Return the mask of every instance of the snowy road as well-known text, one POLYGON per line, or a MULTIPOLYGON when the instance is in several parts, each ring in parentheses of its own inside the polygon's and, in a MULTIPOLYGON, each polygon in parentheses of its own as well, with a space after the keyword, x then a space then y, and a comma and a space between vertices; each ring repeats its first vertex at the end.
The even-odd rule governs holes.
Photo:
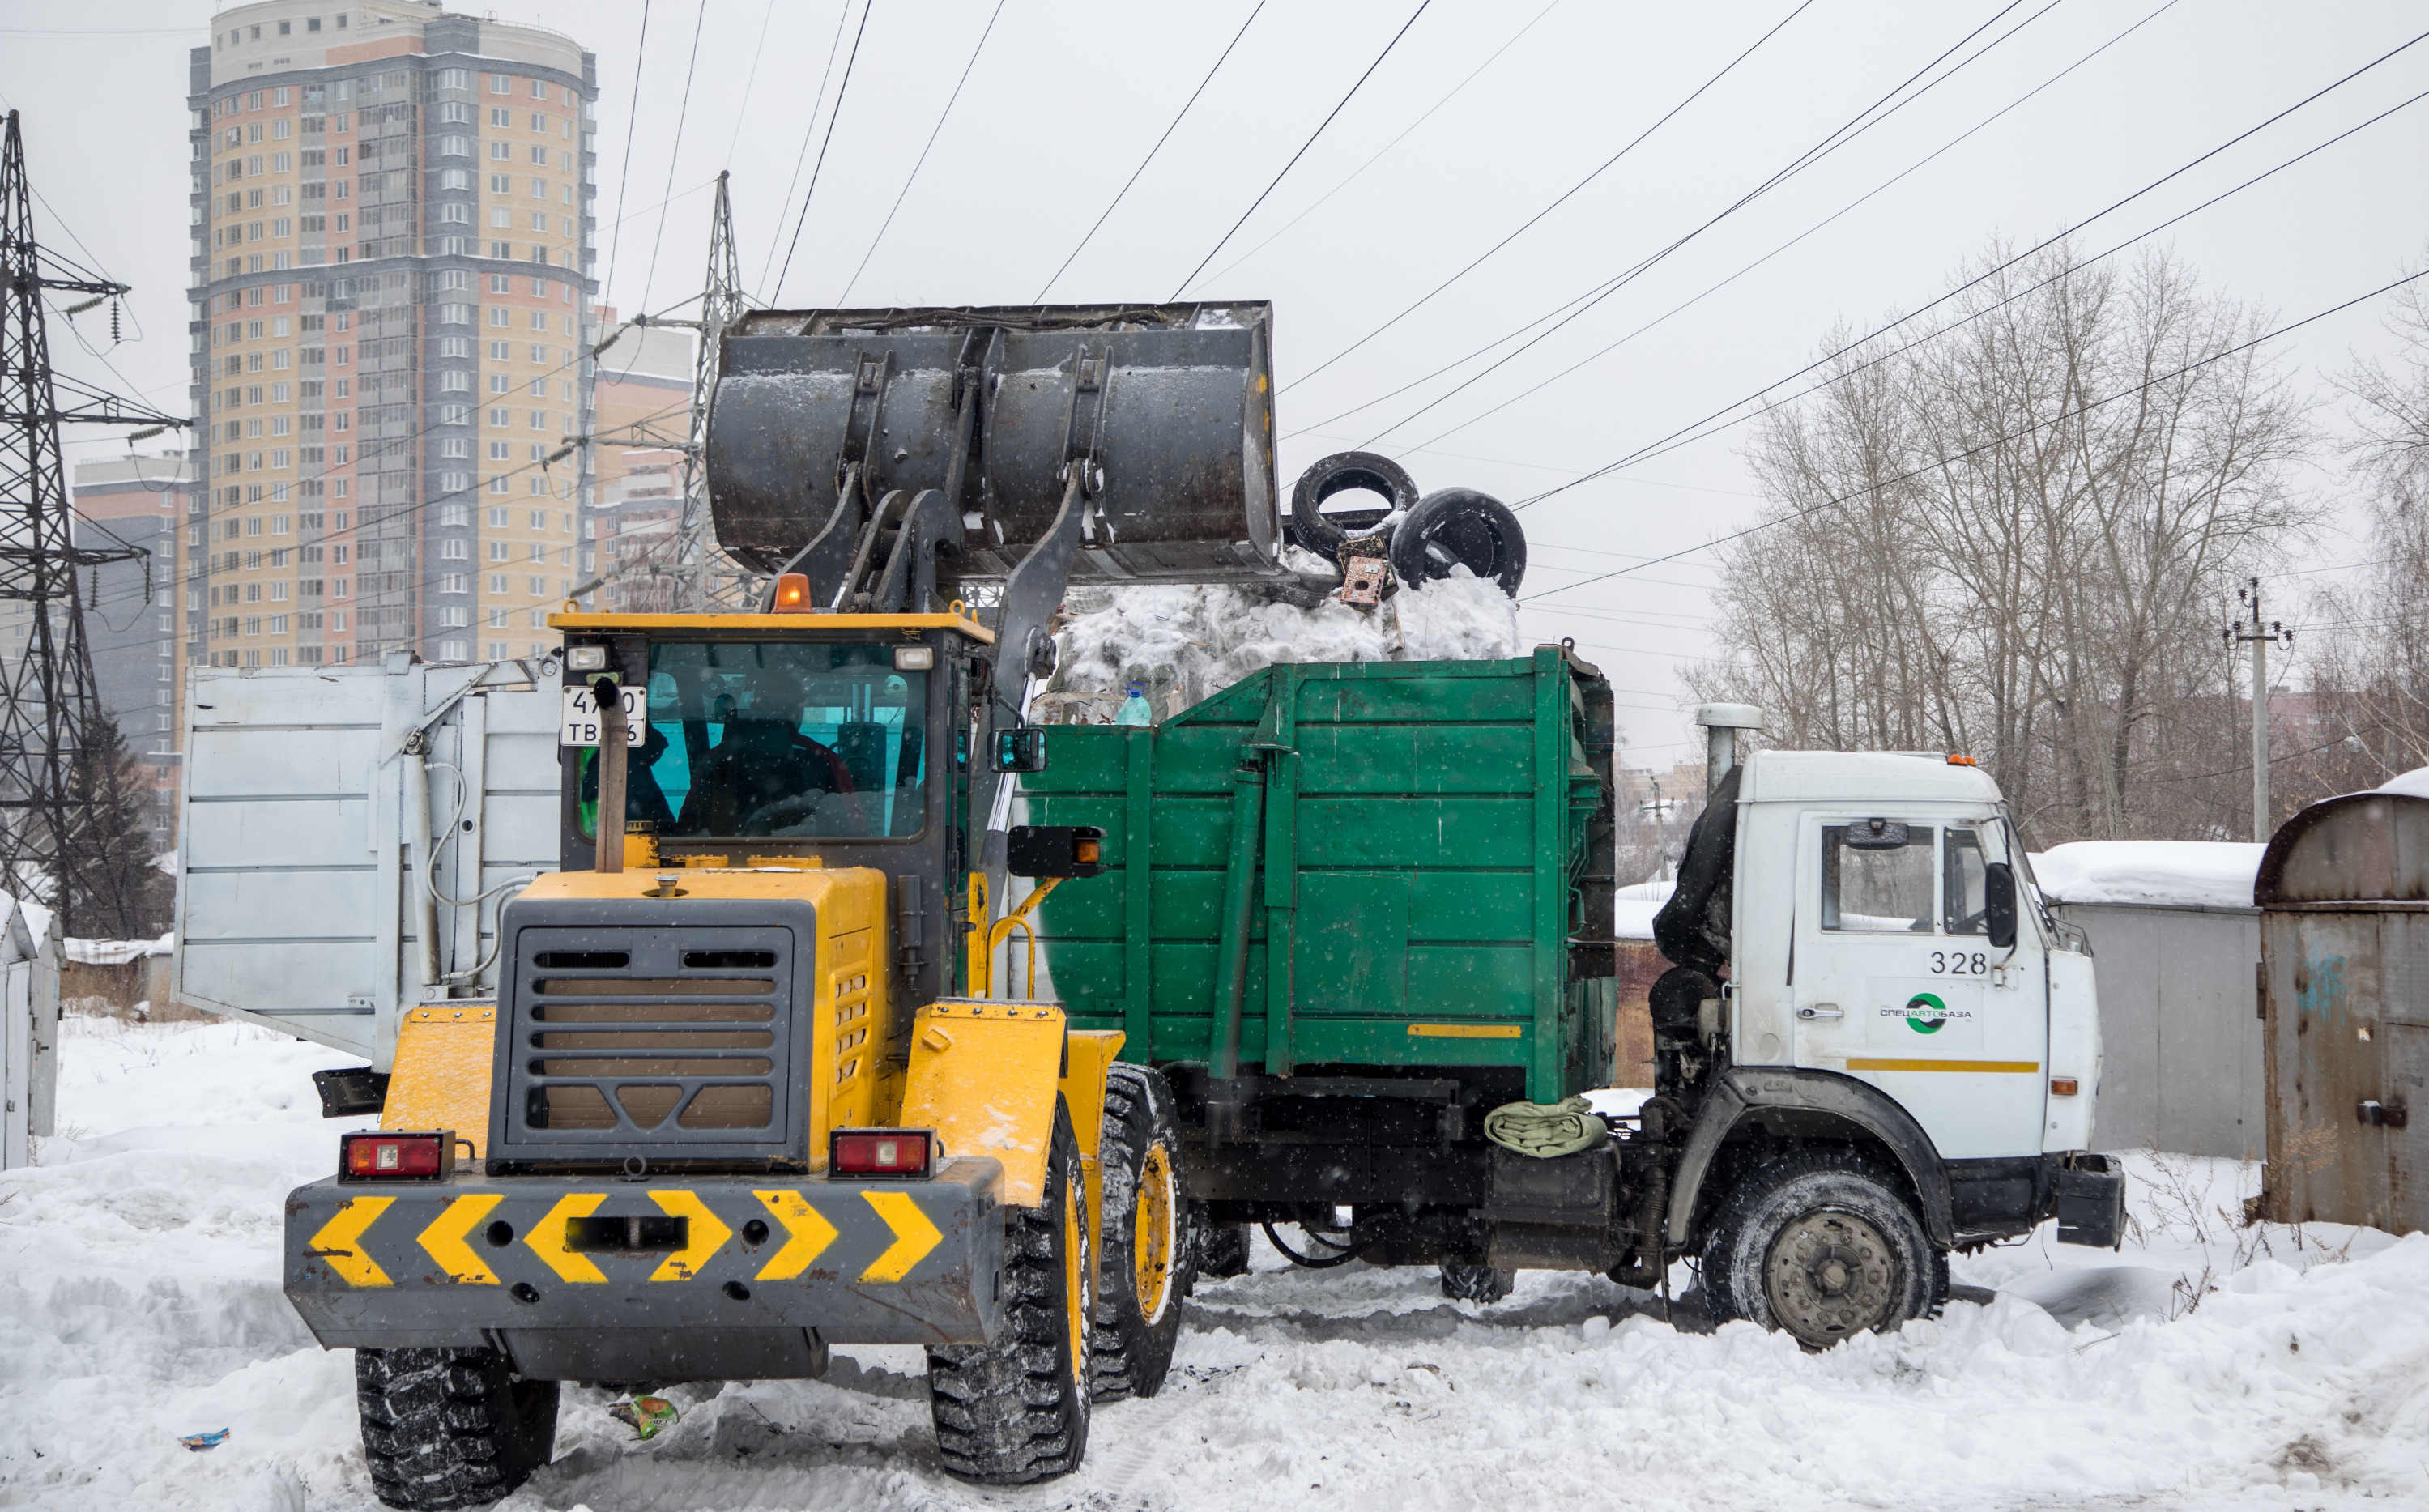
MULTIPOLYGON (((668 1436, 636 1445, 596 1391, 568 1390, 555 1463, 504 1507, 647 1512, 757 1508, 1370 1508, 1392 1512, 1479 1506, 1698 1508, 2383 1508, 2429 1506, 2429 1236, 2238 1228, 2228 1221, 2251 1172, 2233 1163, 2137 1159, 2134 1202, 2143 1239, 2117 1256, 2032 1243, 1958 1262, 1964 1295, 1942 1320, 1812 1356, 1743 1324, 1710 1333, 1599 1278, 1530 1272, 1504 1304, 1445 1304, 1424 1271, 1291 1272, 1261 1243, 1255 1274, 1199 1289, 1172 1382, 1159 1398, 1099 1409, 1084 1471, 1045 1488, 979 1493, 936 1469, 915 1350, 842 1350, 828 1381, 674 1389, 686 1417, 668 1436)), ((329 1168, 339 1127, 320 1121, 307 1075, 339 1057, 248 1027, 70 1020, 63 1041, 59 1138, 44 1142, 42 1166, 0 1177, 0 1505, 332 1512, 372 1508, 356 1437, 350 1356, 316 1348, 278 1292, 278 1213, 284 1192, 329 1168), (192 1454, 176 1435, 231 1427, 223 1448, 192 1454)))

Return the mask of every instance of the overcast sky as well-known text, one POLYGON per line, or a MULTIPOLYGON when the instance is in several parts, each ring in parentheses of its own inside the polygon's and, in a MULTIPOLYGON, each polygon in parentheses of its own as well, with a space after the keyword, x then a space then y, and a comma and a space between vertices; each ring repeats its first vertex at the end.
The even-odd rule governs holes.
MULTIPOLYGON (((1926 302, 1995 237, 2029 243, 2071 226, 2412 39, 2429 22, 2420 5, 2076 0, 1658 6, 1576 0, 1432 0, 1323 132, 1306 143, 1416 10, 1415 0, 1269 1, 1150 165, 1050 290, 1062 301, 1159 300, 1187 294, 1274 302, 1284 485, 1320 454, 1369 443, 1404 462, 1423 489, 1462 484, 1514 501, 1577 476, 1795 372, 1834 321, 1869 322, 1926 302), (1549 313, 1700 227, 1944 55, 1955 74, 1705 231, 1508 365, 1435 404, 1483 361, 1426 376, 1549 313), (1448 278, 1661 120, 1776 25, 1777 32, 1541 222, 1380 337, 1314 371, 1448 278), (1838 219, 1675 316, 1671 311, 1842 210, 1838 219)), ((1170 5, 904 0, 586 0, 494 11, 572 34, 599 57, 600 273, 620 308, 666 309, 700 285, 710 180, 731 169, 745 282, 766 302, 793 305, 1030 303, 1069 255, 1256 8, 1254 0, 1170 5)), ((208 38, 212 7, 173 0, 0 1, 0 102, 25 112, 40 232, 136 286, 125 343, 107 357, 127 385, 173 409, 186 398, 187 50, 208 38)), ((2207 284, 2293 320, 2343 303, 2420 266, 2429 221, 2419 181, 2429 143, 2429 99, 2164 234, 2207 284)), ((1757 509, 1735 430, 1528 508, 1529 595, 1727 533, 1757 509)), ((1708 651, 1710 558, 1696 555, 1528 604, 1530 637, 1574 636, 1618 685, 1632 764, 1661 765, 1688 753, 1677 668, 1708 651)), ((2429 89, 2427 41, 2094 224, 2090 247, 2118 242, 2429 89)), ((2388 342, 2375 304, 2311 324, 2272 348, 2305 386, 2388 342)), ((61 366, 94 379, 111 375, 55 324, 61 366)), ((2289 568, 2353 560, 2354 542, 2331 534, 2289 568)), ((2304 484, 2341 505, 2342 479, 2322 469, 2304 484)), ((99 349, 107 326, 98 311, 74 324, 99 349)), ((108 454, 124 443, 88 436, 71 455, 108 454)))

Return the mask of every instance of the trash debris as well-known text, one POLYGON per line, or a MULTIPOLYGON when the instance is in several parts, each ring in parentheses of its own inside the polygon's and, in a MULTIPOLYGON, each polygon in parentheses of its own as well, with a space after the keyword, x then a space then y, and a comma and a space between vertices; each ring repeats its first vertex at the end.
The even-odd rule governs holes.
POLYGON ((216 1431, 200 1433, 180 1437, 179 1441, 190 1451, 199 1452, 216 1448, 229 1437, 230 1431, 227 1427, 216 1431))
POLYGON ((608 1410, 610 1416, 633 1428, 638 1439, 648 1440, 679 1421, 679 1411, 671 1402, 656 1396, 642 1396, 614 1405, 608 1410))

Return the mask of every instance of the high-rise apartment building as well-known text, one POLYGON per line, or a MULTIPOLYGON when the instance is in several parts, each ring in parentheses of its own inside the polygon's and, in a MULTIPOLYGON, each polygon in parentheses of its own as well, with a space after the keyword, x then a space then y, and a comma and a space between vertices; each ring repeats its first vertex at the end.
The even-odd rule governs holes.
MULTIPOLYGON (((111 550, 133 546, 145 554, 95 568, 86 588, 82 618, 101 711, 115 720, 143 780, 139 801, 156 845, 164 851, 174 838, 174 808, 182 757, 180 712, 187 663, 182 616, 186 608, 184 539, 189 520, 203 521, 204 500, 185 456, 171 452, 86 460, 74 466, 73 538, 79 547, 111 550)), ((20 654, 30 621, 28 606, 19 604, 7 626, 7 654, 20 654)))
POLYGON ((571 40, 547 29, 453 14, 413 0, 346 6, 274 0, 220 11, 210 45, 192 51, 192 356, 197 509, 186 521, 189 562, 183 626, 191 660, 212 666, 342 665, 409 649, 433 661, 529 656, 555 643, 542 620, 576 586, 576 521, 588 496, 583 449, 559 456, 567 438, 591 430, 595 152, 595 59, 571 40))

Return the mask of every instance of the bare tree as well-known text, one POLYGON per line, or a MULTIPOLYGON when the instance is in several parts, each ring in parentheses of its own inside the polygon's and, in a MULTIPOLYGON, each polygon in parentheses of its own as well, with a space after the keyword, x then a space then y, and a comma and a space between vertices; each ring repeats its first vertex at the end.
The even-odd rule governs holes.
POLYGON ((2235 699, 2213 624, 2223 585, 2306 528, 2316 511, 2287 488, 2287 468, 2311 442, 2304 406, 2256 351, 2234 352, 2265 326, 2260 311, 2204 292, 2182 266, 2156 255, 2128 270, 2076 270, 2063 245, 1974 283, 1939 332, 1904 348, 1879 341, 1837 357, 1813 402, 1771 411, 1749 451, 1772 524, 1722 551, 1720 657, 1690 677, 1700 695, 1763 703, 1782 743, 1818 748, 1965 750, 1988 764, 2037 845, 2083 838, 2206 835, 2222 828, 2215 767, 2233 751, 2235 699))

